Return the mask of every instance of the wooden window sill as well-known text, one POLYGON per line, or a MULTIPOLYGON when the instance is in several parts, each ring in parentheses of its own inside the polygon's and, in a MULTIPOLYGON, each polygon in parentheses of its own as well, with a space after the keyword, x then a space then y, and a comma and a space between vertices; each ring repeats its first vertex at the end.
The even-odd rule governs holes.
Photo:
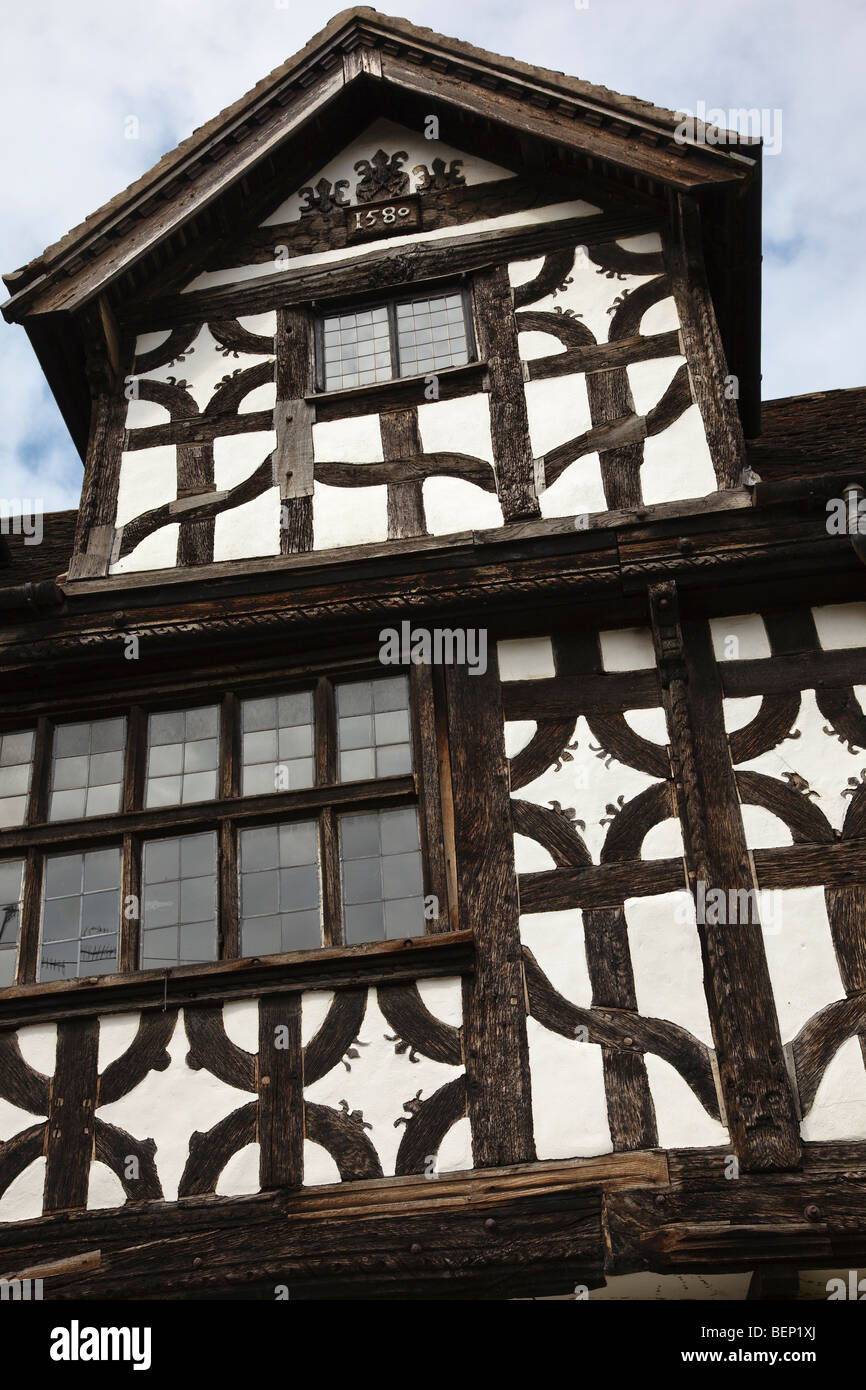
POLYGON ((396 378, 387 381, 333 391, 320 391, 307 396, 306 400, 315 407, 317 422, 339 419, 351 415, 377 413, 381 410, 425 403, 424 393, 428 377, 435 376, 438 381, 439 391, 438 400, 446 400, 486 390, 487 361, 476 361, 456 367, 444 368, 424 374, 396 378))
POLYGON ((179 967, 164 971, 147 971, 18 986, 0 992, 0 1028, 11 1028, 83 1015, 123 1013, 139 1009, 172 1008, 199 1003, 220 1003, 281 993, 358 988, 469 974, 473 969, 473 933, 468 930, 377 942, 179 967))

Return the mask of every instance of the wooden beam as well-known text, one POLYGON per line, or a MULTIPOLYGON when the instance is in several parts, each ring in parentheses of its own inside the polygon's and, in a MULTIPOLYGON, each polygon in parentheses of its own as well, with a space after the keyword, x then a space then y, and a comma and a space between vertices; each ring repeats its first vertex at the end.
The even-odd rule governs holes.
POLYGON ((511 826, 507 760, 504 748, 504 723, 495 663, 484 672, 470 672, 466 666, 445 667, 448 712, 460 922, 474 931, 476 974, 464 983, 464 1047, 474 1163, 478 1168, 528 1161, 535 1156, 532 1119, 524 988, 520 951, 519 906, 511 826))
MULTIPOLYGON (((680 623, 675 585, 662 583, 650 589, 651 618, 670 736, 670 745, 691 887, 703 884, 704 890, 757 889, 744 834, 723 716, 721 687, 707 622, 680 623)), ((802 1158, 796 1105, 786 1067, 759 922, 698 923, 710 1015, 731 1141, 745 1171, 797 1168, 802 1158)))

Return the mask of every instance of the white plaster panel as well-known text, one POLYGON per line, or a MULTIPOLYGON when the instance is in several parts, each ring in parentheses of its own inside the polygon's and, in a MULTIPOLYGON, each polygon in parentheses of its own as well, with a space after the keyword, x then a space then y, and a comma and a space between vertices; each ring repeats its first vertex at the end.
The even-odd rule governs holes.
POLYGON ((215 519, 214 536, 214 560, 219 561, 261 556, 271 556, 280 554, 280 522, 281 508, 279 487, 272 487, 250 501, 220 513, 215 519))
POLYGON ((98 1052, 98 1070, 101 1075, 111 1063, 119 1058, 132 1043, 138 1031, 141 1016, 139 1012, 100 1016, 99 1021, 98 1052))
POLYGON ((316 482, 313 505, 313 521, 315 549, 319 549, 380 542, 387 539, 387 485, 340 488, 316 482))
POLYGON ((484 392, 442 401, 426 402, 418 407, 418 422, 424 452, 453 452, 467 454, 493 463, 493 454, 490 423, 489 397, 484 392))
POLYGON ((514 834, 514 847, 515 869, 518 874, 540 872, 555 868, 555 862, 550 852, 535 840, 521 834, 514 834))
MULTIPOLYGON (((452 160, 457 159, 463 161, 460 171, 467 186, 515 177, 512 171, 461 150, 442 140, 427 140, 423 130, 415 130, 382 117, 373 122, 356 139, 320 170, 305 181, 304 186, 315 187, 323 177, 334 186, 341 179, 348 180, 349 188, 343 192, 348 201, 355 205, 355 189, 360 176, 355 170, 356 161, 370 160, 380 147, 390 156, 399 150, 407 152, 402 167, 409 177, 409 193, 415 193, 420 179, 413 172, 418 165, 425 165, 430 171, 433 159, 443 159, 449 167, 452 160)), ((267 226, 300 220, 300 207, 303 200, 295 190, 260 225, 267 226)))
POLYGON ((680 326, 675 301, 672 295, 667 297, 650 306, 645 312, 641 319, 639 326, 639 333, 644 336, 649 336, 678 330, 680 326))
POLYGON ((728 1131, 720 1122, 711 1117, 678 1071, 658 1055, 647 1052, 645 1059, 648 1079, 656 1113, 659 1145, 664 1148, 696 1148, 721 1145, 729 1141, 728 1131))
POLYGON ((527 382, 524 386, 533 455, 538 458, 569 440, 579 437, 592 428, 585 374, 570 374, 527 382))
POLYGON ((170 568, 176 566, 179 531, 179 523, 170 523, 160 528, 144 539, 126 556, 110 566, 108 573, 113 574, 170 568))
POLYGON ((537 721, 531 720, 524 720, 520 721, 506 721, 504 728, 504 737, 506 756, 510 759, 515 758, 519 752, 529 744, 537 729, 537 721))
POLYGON ((786 782, 808 797, 836 830, 841 828, 850 803, 851 793, 864 777, 864 751, 851 752, 847 743, 840 740, 818 708, 814 690, 804 690, 801 695, 800 709, 788 735, 773 748, 753 759, 737 764, 738 768, 756 771, 786 782))
POLYGON ((636 414, 645 415, 659 403, 677 372, 686 360, 680 356, 672 356, 627 364, 626 373, 634 401, 636 414))
POLYGON ((638 1011, 645 1016, 666 1019, 677 1024, 712 1048, 713 1042, 703 983, 703 968, 693 899, 690 893, 683 891, 649 897, 627 899, 624 904, 638 1011))
POLYGON ((439 1174, 462 1172, 471 1170, 473 1166, 471 1128, 468 1116, 464 1116, 453 1125, 443 1138, 437 1155, 436 1170, 439 1174))
POLYGON ((176 446, 172 444, 121 453, 116 525, 123 525, 142 514, 177 498, 177 469, 176 446))
POLYGON ((257 1053, 259 1044, 259 1012, 258 999, 248 999, 223 1004, 223 1024, 226 1034, 232 1042, 247 1052, 257 1053))
POLYGON ((462 983, 460 978, 417 980, 417 989, 426 1008, 436 1017, 442 1021, 455 1027, 462 1026, 462 983))
POLYGON ((568 466, 550 486, 541 491, 539 498, 540 509, 543 517, 573 516, 582 518, 608 509, 602 479, 599 455, 593 452, 585 454, 568 466))
POLYGON ((649 505, 687 498, 701 498, 717 491, 717 483, 698 405, 692 404, 677 420, 660 433, 644 440, 644 460, 641 470, 641 484, 644 502, 649 505))
POLYGON ((551 638, 547 637, 523 638, 500 641, 497 647, 500 679, 504 681, 513 680, 543 679, 555 676, 556 672, 551 638))
POLYGON ((19 1048, 25 1061, 35 1070, 47 1076, 53 1075, 56 1061, 57 1025, 53 1023, 42 1023, 32 1025, 19 1029, 17 1035, 19 1048))
POLYGON ((617 239, 616 244, 624 250, 637 254, 659 254, 663 248, 660 235, 656 232, 645 233, 617 239))
POLYGON ((866 646, 866 603, 859 602, 815 607, 812 610, 821 647, 826 650, 866 646))
POLYGON ((166 406, 154 401, 138 396, 133 396, 128 402, 124 428, 129 429, 145 428, 168 423, 171 418, 170 412, 166 406))
POLYGON ((741 812, 747 846, 751 850, 787 846, 793 843, 792 833, 781 819, 758 805, 742 803, 741 812))
POLYGON ((829 1064, 821 1080, 813 1105, 801 1124, 802 1138, 808 1142, 827 1140, 861 1140, 866 1138, 866 1075, 857 1037, 851 1037, 841 1046, 829 1064))
POLYGON ((303 1147, 303 1186, 315 1186, 337 1184, 341 1181, 339 1170, 336 1162, 327 1150, 321 1146, 305 1139, 303 1147))
POLYGON ((327 1015, 335 996, 333 991, 325 990, 304 992, 302 996, 301 1016, 302 1020, 302 1046, 306 1047, 318 1031, 327 1015))
POLYGON ((544 1028, 533 1017, 527 1017, 527 1027, 534 1133, 537 1156, 540 1160, 590 1156, 611 1152, 612 1148, 604 1084, 601 1046, 565 1038, 544 1028))
POLYGON ((126 1195, 119 1179, 108 1166, 98 1161, 93 1161, 90 1165, 88 1179, 87 1210, 122 1207, 126 1201, 126 1195))
POLYGON ((42 1215, 46 1164, 46 1158, 40 1157, 32 1163, 12 1181, 0 1199, 0 1222, 17 1222, 35 1219, 42 1215))
POLYGON ((650 828, 642 842, 640 856, 642 860, 680 858, 684 855, 684 846, 681 825, 677 818, 671 817, 660 822, 650 828))
POLYGON ((760 614, 742 614, 709 619, 713 648, 717 661, 732 660, 752 660, 763 659, 771 656, 770 642, 763 619, 760 614))
POLYGON ((472 530, 493 529, 503 526, 503 516, 497 496, 464 479, 443 476, 424 479, 422 487, 425 519, 428 532, 433 535, 444 535, 472 530))
POLYGON ((19 1133, 39 1123, 45 1112, 39 1114, 25 1110, 0 1097, 0 1143, 5 1142, 19 1133))
POLYGON ((730 734, 749 724, 759 712, 763 698, 759 695, 746 697, 727 697, 723 699, 723 713, 726 732, 730 734))
POLYGON ((135 356, 140 357, 152 351, 166 343, 171 335, 171 329, 165 329, 148 332, 137 336, 135 344, 135 356))
POLYGON ((124 1129, 139 1139, 152 1137, 157 1144, 155 1162, 166 1200, 173 1201, 177 1198, 178 1186, 188 1155, 190 1137, 193 1131, 206 1132, 227 1115, 252 1099, 251 1093, 227 1085, 203 1068, 196 1071, 187 1066, 186 1058, 189 1048, 181 1013, 168 1049, 172 1064, 163 1071, 152 1071, 129 1093, 115 1102, 97 1108, 97 1117, 124 1129))
POLYGON ((377 413, 336 420, 316 423, 313 427, 314 460, 319 461, 365 463, 383 461, 380 419, 377 413))
POLYGON ((215 1192, 218 1197, 238 1196, 257 1192, 260 1187, 259 1171, 260 1157, 260 1146, 256 1144, 248 1144, 232 1155, 225 1166, 216 1183, 215 1192))
POLYGON ((252 433, 244 433, 221 436, 214 440, 214 482, 217 491, 230 490, 251 476, 276 447, 276 431, 257 431, 252 433))
POLYGON ((262 384, 246 394, 239 403, 238 414, 250 413, 264 411, 273 411, 276 401, 276 383, 272 381, 262 384))
POLYGON ((523 330, 518 334, 519 354, 522 361, 530 361, 561 354, 567 351, 566 345, 548 333, 535 330, 523 330))
POLYGON ((775 899, 772 928, 764 933, 764 945, 783 1043, 792 1040, 812 1015, 845 994, 833 946, 822 886, 809 886, 802 888, 775 890, 770 898, 775 899))
POLYGON ((544 264, 544 256, 525 259, 508 263, 508 269, 509 281, 512 288, 516 288, 532 281, 540 272, 544 264))
POLYGON ((385 1176, 393 1175, 404 1126, 396 1121, 410 1118, 403 1106, 421 1091, 421 1101, 428 1099, 444 1084, 463 1072, 463 1068, 438 1063, 417 1052, 414 1064, 410 1059, 410 1049, 397 1052, 392 1029, 379 1008, 376 993, 372 988, 368 993, 366 1010, 355 1047, 359 1055, 348 1063, 350 1070, 341 1062, 324 1077, 304 1089, 305 1099, 340 1111, 345 1100, 350 1112, 361 1111, 363 1122, 373 1127, 363 1131, 376 1148, 385 1176))
POLYGON ((521 913, 519 926, 521 941, 532 952, 540 967, 556 990, 573 1004, 583 1007, 591 1006, 593 993, 586 959, 583 915, 579 909, 529 914, 521 913))
POLYGON ((624 628, 599 631, 599 637, 604 671, 629 671, 656 667, 652 634, 649 628, 624 628))
POLYGON ((274 336, 276 332, 277 320, 276 310, 272 310, 256 314, 243 316, 239 316, 237 320, 240 326, 249 332, 263 336, 274 336))
POLYGON ((635 732, 648 741, 656 743, 661 746, 668 746, 668 730, 664 709, 660 707, 655 708, 639 709, 622 711, 624 720, 635 732))

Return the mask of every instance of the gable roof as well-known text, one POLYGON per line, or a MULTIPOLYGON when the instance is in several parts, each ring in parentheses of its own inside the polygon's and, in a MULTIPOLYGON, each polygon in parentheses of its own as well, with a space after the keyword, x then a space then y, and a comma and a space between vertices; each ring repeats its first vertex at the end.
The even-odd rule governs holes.
MULTIPOLYGON (((700 124, 693 139, 677 138, 678 114, 569 76, 495 54, 363 6, 341 11, 301 50, 159 160, 153 168, 20 269, 3 277, 13 296, 2 306, 5 318, 24 323, 79 449, 85 448, 89 408, 79 391, 84 358, 79 332, 63 320, 103 296, 123 298, 192 248, 200 237, 224 233, 255 180, 289 149, 310 144, 311 161, 323 152, 307 138, 314 124, 338 120, 341 102, 355 104, 386 92, 406 102, 436 99, 472 120, 508 129, 525 149, 557 148, 580 160, 579 167, 661 197, 667 189, 721 197, 726 204, 726 243, 754 239, 754 202, 759 199, 760 142, 728 132, 715 132, 712 143, 703 143, 700 124), (303 130, 304 141, 291 138, 303 130)), ((759 245, 746 252, 748 290, 740 297, 753 304, 759 245)))

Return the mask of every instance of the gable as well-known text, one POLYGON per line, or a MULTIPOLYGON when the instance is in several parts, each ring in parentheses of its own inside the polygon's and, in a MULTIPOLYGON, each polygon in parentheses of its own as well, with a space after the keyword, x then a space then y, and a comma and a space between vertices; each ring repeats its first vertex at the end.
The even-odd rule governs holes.
POLYGON ((438 131, 428 139, 425 133, 381 116, 338 155, 309 177, 306 191, 295 189, 260 225, 267 226, 296 221, 313 210, 322 211, 321 198, 314 197, 323 179, 327 183, 332 197, 339 197, 341 205, 375 201, 401 194, 415 194, 426 189, 476 185, 514 177, 513 171, 468 153, 439 138, 438 131), (382 177, 378 152, 386 153, 389 171, 382 177))

